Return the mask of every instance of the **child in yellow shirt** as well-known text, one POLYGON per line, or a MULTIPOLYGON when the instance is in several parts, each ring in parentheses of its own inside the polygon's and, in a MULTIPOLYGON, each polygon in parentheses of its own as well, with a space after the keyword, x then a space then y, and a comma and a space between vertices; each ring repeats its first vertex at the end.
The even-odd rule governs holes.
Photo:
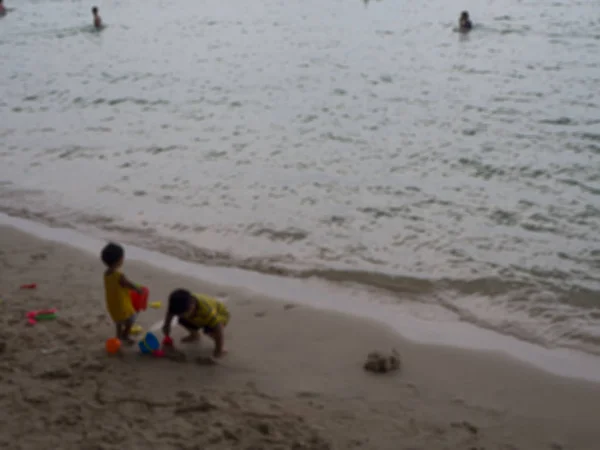
POLYGON ((182 339, 183 342, 191 342, 200 339, 199 330, 202 329, 204 333, 213 339, 215 343, 214 357, 219 358, 225 354, 224 345, 224 328, 228 323, 230 318, 230 314, 226 306, 218 300, 207 295, 195 294, 183 289, 177 289, 170 294, 169 299, 169 305, 162 330, 165 336, 169 338, 171 322, 174 317, 178 317, 178 323, 187 330, 190 334, 182 339))
POLYGON ((104 281, 106 304, 107 309, 116 326, 116 337, 125 343, 130 345, 136 342, 130 338, 131 328, 135 322, 136 314, 131 301, 130 291, 133 290, 141 294, 142 292, 140 288, 128 280, 123 273, 119 270, 123 264, 124 260, 124 250, 120 245, 113 243, 108 243, 101 252, 101 258, 107 268, 104 274, 104 281))

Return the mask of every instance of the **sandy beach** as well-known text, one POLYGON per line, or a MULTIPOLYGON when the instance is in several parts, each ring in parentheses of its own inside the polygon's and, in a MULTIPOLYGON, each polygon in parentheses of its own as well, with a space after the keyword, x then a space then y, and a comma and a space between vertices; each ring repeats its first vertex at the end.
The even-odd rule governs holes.
MULTIPOLYGON (((104 341, 114 333, 104 308, 101 263, 96 255, 38 238, 9 227, 0 227, 0 448, 5 449, 212 449, 343 449, 594 450, 599 442, 600 385, 551 375, 502 355, 423 345, 408 341, 378 324, 356 318, 265 298, 248 292, 181 277, 149 265, 126 261, 124 271, 130 279, 149 287, 152 300, 164 301, 161 309, 142 312, 139 322, 147 331, 163 318, 166 295, 174 288, 181 287, 218 296, 227 303, 233 316, 225 338, 230 352, 216 367, 197 364, 196 358, 210 354, 212 342, 177 346, 188 356, 184 362, 140 356, 135 348, 126 350, 121 357, 111 357, 104 352, 104 341), (394 348, 401 354, 402 369, 388 374, 371 374, 361 367, 368 353, 374 350, 387 352, 394 348), (24 315, 30 310, 58 307, 58 319, 28 326, 24 315), (19 286, 35 282, 38 288, 24 291, 19 286)), ((177 340, 183 335, 175 326, 177 340)))

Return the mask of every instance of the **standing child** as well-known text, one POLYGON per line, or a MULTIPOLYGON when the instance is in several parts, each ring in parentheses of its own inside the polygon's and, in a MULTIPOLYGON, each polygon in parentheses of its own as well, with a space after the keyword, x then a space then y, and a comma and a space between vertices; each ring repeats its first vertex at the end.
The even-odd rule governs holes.
POLYGON ((199 330, 202 329, 204 333, 213 339, 215 343, 215 347, 213 355, 215 358, 219 358, 225 354, 224 345, 224 328, 228 323, 230 318, 230 314, 226 306, 221 302, 216 299, 205 295, 195 294, 183 289, 177 289, 170 294, 169 299, 169 304, 162 331, 166 337, 170 337, 170 329, 171 323, 174 317, 178 317, 178 323, 188 331, 189 335, 183 338, 181 342, 190 342, 200 340, 199 330))
POLYGON ((135 311, 131 301, 130 291, 132 290, 142 294, 142 289, 130 282, 119 270, 123 264, 124 260, 124 249, 119 245, 114 243, 110 243, 104 247, 101 253, 101 258, 107 268, 104 274, 104 282, 106 302, 107 309, 116 326, 116 337, 128 344, 133 344, 134 342, 130 337, 130 333, 136 317, 135 311))

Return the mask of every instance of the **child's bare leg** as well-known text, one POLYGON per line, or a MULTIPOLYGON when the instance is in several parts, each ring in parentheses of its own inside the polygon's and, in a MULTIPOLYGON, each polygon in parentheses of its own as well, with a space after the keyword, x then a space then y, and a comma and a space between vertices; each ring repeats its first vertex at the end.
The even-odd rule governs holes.
POLYGON ((181 342, 187 343, 192 342, 198 341, 200 338, 199 331, 197 326, 191 322, 183 318, 179 318, 179 325, 186 329, 189 333, 189 335, 181 339, 181 342))
POLYGON ((123 329, 123 328, 122 324, 118 323, 116 323, 116 337, 120 340, 122 339, 123 329))
POLYGON ((219 325, 217 329, 206 332, 207 335, 214 341, 215 345, 215 355, 223 356, 223 355, 227 354, 227 350, 224 345, 223 338, 223 331, 224 325, 219 325), (222 347, 220 351, 218 350, 219 346, 222 347))
MULTIPOLYGON (((217 337, 215 332, 209 332, 207 333, 206 333, 215 343, 215 345, 217 341, 217 337)), ((223 354, 227 353, 227 349, 224 347, 223 346, 222 352, 223 354)))
POLYGON ((134 340, 130 338, 130 334, 132 326, 133 326, 134 322, 133 320, 129 320, 124 326, 121 339, 124 343, 128 345, 132 345, 136 343, 135 342, 134 340))

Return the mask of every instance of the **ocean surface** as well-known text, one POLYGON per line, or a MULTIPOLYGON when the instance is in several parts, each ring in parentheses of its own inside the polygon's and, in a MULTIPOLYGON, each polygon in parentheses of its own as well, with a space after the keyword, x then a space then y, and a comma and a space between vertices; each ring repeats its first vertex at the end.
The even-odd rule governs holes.
POLYGON ((10 11, 0 22, 0 211, 165 253, 188 261, 301 278, 319 278, 367 293, 369 307, 396 305, 421 320, 468 322, 550 348, 568 347, 600 355, 600 3, 596 0, 574 1, 486 0, 404 2, 399 0, 210 1, 196 0, 130 2, 109 0, 98 3, 106 28, 97 33, 91 26, 90 2, 48 0, 4 0, 10 11), (460 10, 468 8, 476 27, 468 36, 454 32, 460 10))

